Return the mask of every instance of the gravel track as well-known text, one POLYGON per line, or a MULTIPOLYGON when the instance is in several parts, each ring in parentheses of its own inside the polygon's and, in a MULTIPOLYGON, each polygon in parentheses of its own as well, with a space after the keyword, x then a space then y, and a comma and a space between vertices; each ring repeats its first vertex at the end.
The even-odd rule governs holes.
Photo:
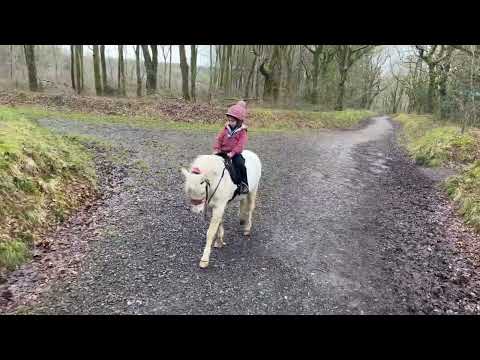
POLYGON ((205 240, 207 226, 202 217, 191 213, 185 201, 179 165, 187 165, 198 154, 209 153, 214 133, 195 131, 168 131, 121 125, 90 124, 81 122, 43 119, 40 124, 61 133, 91 135, 114 144, 122 159, 106 166, 106 154, 97 156, 98 171, 116 179, 113 185, 104 179, 102 187, 106 195, 100 206, 90 209, 97 231, 87 231, 92 225, 79 221, 59 233, 63 241, 75 243, 84 238, 90 241, 76 273, 54 283, 30 312, 44 314, 364 314, 480 313, 478 264, 472 254, 461 249, 458 242, 479 242, 478 238, 464 228, 438 186, 438 178, 413 165, 396 143, 397 127, 386 117, 373 118, 364 128, 348 131, 320 131, 305 133, 251 134, 248 148, 256 152, 263 162, 263 171, 250 239, 242 237, 238 223, 238 202, 228 208, 225 217, 225 248, 212 251, 209 269, 203 270, 198 267, 205 240))

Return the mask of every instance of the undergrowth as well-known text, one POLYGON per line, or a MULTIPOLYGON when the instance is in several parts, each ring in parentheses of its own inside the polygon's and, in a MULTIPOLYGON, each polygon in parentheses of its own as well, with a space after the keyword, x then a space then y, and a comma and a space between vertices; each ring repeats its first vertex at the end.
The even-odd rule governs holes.
POLYGON ((32 247, 46 228, 65 219, 72 210, 95 191, 95 173, 91 157, 83 146, 62 136, 54 134, 40 127, 19 113, 18 109, 0 107, 0 269, 12 269, 26 260, 32 247))

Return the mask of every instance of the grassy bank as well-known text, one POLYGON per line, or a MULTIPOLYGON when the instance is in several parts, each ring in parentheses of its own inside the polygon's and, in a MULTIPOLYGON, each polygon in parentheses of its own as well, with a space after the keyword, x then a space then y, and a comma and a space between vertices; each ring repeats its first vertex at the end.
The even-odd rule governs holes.
MULTIPOLYGON (((0 91, 0 107, 8 107, 12 105, 27 117, 31 118, 48 117, 59 117, 84 121, 133 124, 136 126, 161 128, 179 130, 210 130, 215 131, 226 121, 225 114, 228 104, 221 106, 211 104, 187 102, 179 99, 172 99, 156 97, 129 98, 82 96, 62 94, 56 95, 23 91, 0 91)), ((348 128, 357 124, 361 120, 374 114, 372 112, 361 110, 347 110, 338 112, 300 111, 275 109, 258 107, 251 104, 249 111, 248 121, 253 131, 274 131, 323 128, 348 128)))
POLYGON ((51 133, 35 124, 16 109, 1 107, 0 112, 0 270, 11 269, 20 264, 28 258, 30 249, 48 227, 62 221, 68 213, 94 192, 95 174, 91 157, 82 146, 65 138, 51 133))
POLYGON ((480 163, 479 159, 480 149, 480 140, 475 130, 471 129, 462 134, 460 127, 452 123, 435 121, 431 116, 423 116, 407 114, 399 114, 396 118, 403 126, 404 131, 402 140, 414 160, 421 165, 433 167, 440 166, 459 168, 459 174, 446 180, 444 186, 447 192, 454 202, 459 212, 468 224, 480 232, 480 163))

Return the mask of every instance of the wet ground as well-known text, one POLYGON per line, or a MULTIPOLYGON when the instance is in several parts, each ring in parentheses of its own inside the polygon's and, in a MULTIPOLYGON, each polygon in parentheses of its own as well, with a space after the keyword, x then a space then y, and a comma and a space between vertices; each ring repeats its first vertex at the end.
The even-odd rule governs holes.
MULTIPOLYGON (((417 168, 406 156, 396 143, 397 128, 387 117, 377 117, 358 130, 300 133, 251 134, 248 148, 256 152, 264 164, 250 239, 243 237, 238 224, 238 202, 227 209, 225 220, 225 248, 212 251, 209 269, 198 268, 208 225, 202 217, 191 213, 185 201, 180 165, 187 165, 198 154, 209 153, 214 134, 195 131, 170 131, 138 128, 124 125, 89 124, 75 121, 41 120, 42 125, 63 133, 89 135, 112 143, 117 157, 113 163, 103 150, 96 150, 98 171, 103 177, 104 199, 79 217, 72 219, 53 238, 65 244, 58 252, 71 259, 73 253, 83 255, 75 264, 64 262, 63 276, 51 281, 29 312, 43 314, 414 314, 480 313, 478 264, 473 254, 462 249, 461 243, 480 241, 460 223, 437 183, 449 174, 417 168)), ((22 285, 23 278, 28 277, 35 283, 35 277, 27 267, 13 275, 9 283, 13 303, 27 297, 31 286, 22 285)))

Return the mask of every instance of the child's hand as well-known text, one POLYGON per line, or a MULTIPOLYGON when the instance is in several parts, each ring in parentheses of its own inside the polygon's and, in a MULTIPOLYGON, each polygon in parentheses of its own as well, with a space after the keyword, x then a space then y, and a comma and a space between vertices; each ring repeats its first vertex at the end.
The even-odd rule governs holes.
POLYGON ((234 153, 232 152, 230 152, 226 155, 230 158, 232 158, 234 155, 234 153))

